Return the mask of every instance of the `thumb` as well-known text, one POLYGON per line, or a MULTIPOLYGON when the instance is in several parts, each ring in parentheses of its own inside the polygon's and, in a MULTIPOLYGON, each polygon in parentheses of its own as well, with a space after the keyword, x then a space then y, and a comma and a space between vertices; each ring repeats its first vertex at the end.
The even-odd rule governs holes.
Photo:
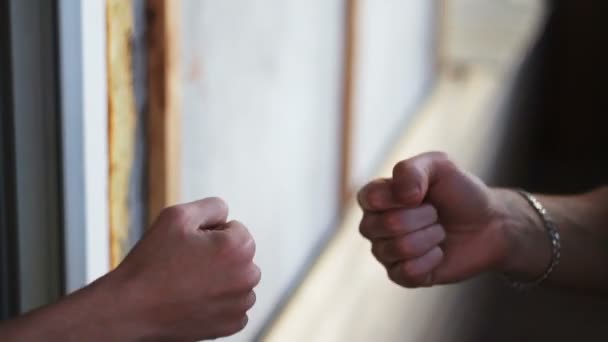
POLYGON ((394 198, 402 204, 408 206, 419 206, 423 202, 433 185, 437 183, 448 168, 453 168, 453 165, 446 154, 442 152, 427 152, 400 162, 393 168, 393 192, 394 198))

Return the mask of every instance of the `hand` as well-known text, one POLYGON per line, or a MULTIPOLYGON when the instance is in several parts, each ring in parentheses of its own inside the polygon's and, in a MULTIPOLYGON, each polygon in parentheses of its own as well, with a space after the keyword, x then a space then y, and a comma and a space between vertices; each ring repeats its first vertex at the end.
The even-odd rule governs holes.
POLYGON ((505 252, 505 239, 501 221, 502 203, 494 199, 497 195, 477 178, 461 170, 443 153, 433 152, 423 154, 399 163, 394 167, 392 179, 382 179, 371 182, 360 191, 358 198, 364 213, 360 226, 360 233, 372 242, 372 254, 386 267, 390 279, 405 287, 429 286, 460 281, 483 272, 500 268, 505 252))
POLYGON ((131 313, 131 317, 146 331, 144 338, 165 340, 192 341, 228 336, 242 330, 248 322, 246 313, 255 303, 254 288, 260 280, 260 271, 252 260, 256 251, 253 238, 241 223, 234 221, 226 223, 228 212, 226 204, 220 199, 210 198, 165 209, 150 229, 118 268, 109 275, 113 284, 118 284, 121 301, 125 303, 125 312, 131 313))

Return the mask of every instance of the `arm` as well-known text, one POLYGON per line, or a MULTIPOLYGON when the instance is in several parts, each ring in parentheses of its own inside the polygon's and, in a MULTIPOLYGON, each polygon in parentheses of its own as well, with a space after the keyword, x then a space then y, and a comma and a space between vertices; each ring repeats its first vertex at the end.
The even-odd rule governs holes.
MULTIPOLYGON (((560 263, 549 280, 550 285, 578 289, 604 291, 608 290, 608 187, 602 187, 588 193, 574 196, 549 196, 537 195, 558 226, 562 242, 562 250, 560 263)), ((530 279, 542 273, 549 262, 550 252, 547 235, 537 213, 518 195, 510 191, 496 190, 496 195, 504 201, 508 210, 504 223, 508 247, 503 266, 500 271, 522 279, 530 279)))
MULTIPOLYGON (((538 213, 516 191, 488 187, 477 178, 460 169, 444 153, 426 153, 401 162, 395 166, 392 178, 374 181, 363 188, 358 197, 364 213, 360 228, 362 234, 371 241, 373 254, 387 269, 392 280, 404 286, 414 287, 457 282, 485 272, 505 273, 518 280, 531 280, 542 274, 549 263, 551 256, 550 243, 538 213)), ((537 196, 557 223, 562 239, 562 260, 548 281, 554 286, 595 290, 608 289, 608 188, 601 188, 590 193, 576 196, 537 196)))
POLYGON ((247 323, 246 313, 253 305, 255 301, 253 290, 260 280, 260 271, 252 261, 255 251, 255 243, 245 227, 236 221, 226 222, 227 208, 223 201, 216 199, 207 199, 166 209, 118 268, 86 287, 55 303, 0 325, 0 341, 138 341, 161 340, 194 341, 231 335, 243 329, 247 323))
POLYGON ((138 326, 140 319, 133 316, 133 310, 125 305, 125 301, 121 299, 120 282, 116 280, 112 273, 101 278, 92 284, 68 296, 56 303, 34 311, 0 325, 0 341, 71 341, 96 339, 134 341, 141 339, 146 334, 143 326, 138 326))

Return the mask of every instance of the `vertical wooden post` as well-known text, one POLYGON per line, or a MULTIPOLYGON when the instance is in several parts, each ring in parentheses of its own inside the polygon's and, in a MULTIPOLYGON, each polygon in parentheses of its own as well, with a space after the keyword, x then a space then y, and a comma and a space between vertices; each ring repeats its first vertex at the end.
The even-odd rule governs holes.
POLYGON ((180 182, 179 172, 180 160, 179 154, 181 141, 180 132, 181 120, 180 116, 179 77, 179 58, 178 19, 180 4, 180 0, 147 0, 146 5, 148 31, 147 35, 148 53, 148 90, 149 112, 147 117, 148 123, 148 175, 149 179, 148 188, 149 193, 148 212, 149 221, 152 222, 158 214, 164 207, 174 204, 178 201, 180 182))
POLYGON ((436 76, 445 66, 446 57, 447 51, 447 35, 448 33, 446 29, 448 25, 448 7, 447 0, 434 0, 435 10, 434 24, 435 30, 434 34, 435 44, 435 68, 434 72, 436 76))
POLYGON ((341 151, 341 157, 340 168, 341 172, 340 179, 341 208, 343 209, 348 201, 352 196, 352 158, 353 154, 352 147, 353 146, 354 112, 355 74, 357 28, 358 0, 345 0, 344 37, 342 98, 341 151))
POLYGON ((110 249, 111 267, 117 266, 127 252, 128 236, 130 221, 130 215, 128 203, 129 186, 134 160, 136 113, 131 56, 131 43, 133 28, 133 13, 131 1, 117 0, 107 0, 107 36, 108 92, 109 154, 110 166, 109 175, 110 249))

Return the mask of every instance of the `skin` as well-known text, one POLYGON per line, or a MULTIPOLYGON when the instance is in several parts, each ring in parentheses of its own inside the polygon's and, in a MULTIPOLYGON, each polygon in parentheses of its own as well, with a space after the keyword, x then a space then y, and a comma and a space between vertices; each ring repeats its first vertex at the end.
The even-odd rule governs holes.
POLYGON ((0 341, 194 341, 228 336, 242 330, 247 324, 247 312, 255 303, 254 288, 260 280, 260 270, 253 262, 256 244, 244 225, 235 221, 227 222, 228 208, 221 199, 210 198, 165 209, 143 238, 117 268, 88 286, 52 305, 47 306, 0 325, 0 341))
MULTIPOLYGON (((486 272, 502 273, 521 281, 533 280, 543 274, 551 260, 551 245, 544 226, 538 214, 522 196, 513 190, 487 187, 481 180, 458 167, 446 154, 439 152, 428 152, 398 163, 394 168, 392 178, 375 180, 366 185, 357 196, 364 213, 360 226, 360 233, 372 242, 372 255, 386 268, 390 279, 401 286, 412 288, 459 282, 486 272)), ((576 290, 604 292, 608 286, 608 187, 602 187, 590 192, 575 196, 552 196, 536 195, 557 224, 562 240, 561 262, 547 281, 549 285, 576 290)))

